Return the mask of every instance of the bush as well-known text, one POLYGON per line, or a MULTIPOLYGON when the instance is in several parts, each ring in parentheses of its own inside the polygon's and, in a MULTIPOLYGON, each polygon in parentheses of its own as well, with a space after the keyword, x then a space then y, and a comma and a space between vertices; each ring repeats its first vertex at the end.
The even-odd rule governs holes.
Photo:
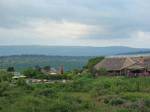
POLYGON ((48 77, 39 71, 40 70, 30 68, 26 70, 23 72, 24 75, 30 78, 43 78, 48 77))
POLYGON ((89 60, 87 64, 84 68, 90 70, 88 71, 93 72, 93 67, 98 63, 104 59, 104 57, 95 57, 97 58, 93 58, 89 60))
MULTIPOLYGON (((127 109, 120 109, 116 112, 131 112, 127 109)), ((133 111, 132 110, 132 112, 133 112, 133 111)))
POLYGON ((88 75, 83 76, 85 75, 80 75, 82 76, 78 76, 74 78, 73 83, 70 84, 70 89, 71 91, 82 92, 89 91, 92 87, 93 86, 92 83, 93 79, 89 77, 92 77, 88 75))
POLYGON ((22 99, 21 99, 16 102, 12 104, 10 108, 6 108, 6 110, 5 108, 6 112, 48 112, 49 108, 48 101, 46 99, 42 98, 35 97, 31 95, 30 96, 26 95, 27 96, 22 97, 22 99))
POLYGON ((7 70, 9 72, 15 72, 15 68, 13 67, 8 67, 7 70))
POLYGON ((57 92, 53 89, 49 88, 45 88, 43 89, 38 89, 34 91, 34 95, 37 96, 46 96, 46 97, 50 96, 54 96, 56 93, 57 92))
POLYGON ((26 81, 23 79, 21 78, 17 80, 16 84, 19 86, 26 86, 26 81))
POLYGON ((109 99, 107 98, 105 98, 104 101, 105 104, 108 104, 109 103, 109 99))
POLYGON ((115 106, 120 105, 126 102, 122 99, 118 98, 115 99, 112 99, 110 102, 111 105, 117 105, 115 106))
POLYGON ((6 90, 10 89, 8 88, 10 87, 8 82, 1 82, 0 85, 0 96, 3 96, 6 90))
POLYGON ((100 68, 98 71, 99 76, 100 75, 104 75, 104 76, 108 74, 106 73, 108 73, 106 68, 100 68))
POLYGON ((53 80, 58 80, 65 79, 67 77, 65 75, 61 75, 57 74, 59 75, 50 75, 49 74, 48 79, 53 80))
POLYGON ((11 79, 12 75, 12 74, 5 71, 0 71, 0 82, 6 81, 11 82, 11 81, 12 77, 11 79))
POLYGON ((145 105, 150 108, 150 99, 145 99, 144 102, 145 105))
POLYGON ((60 83, 48 84, 35 84, 31 85, 32 90, 28 84, 27 86, 24 80, 19 80, 16 84, 6 81, 0 82, 0 112, 150 112, 150 97, 149 93, 150 89, 150 77, 142 78, 135 78, 113 77, 98 77, 94 78, 88 73, 83 73, 80 75, 73 76, 71 81, 64 84, 60 83), (138 86, 137 81, 140 81, 140 90, 138 86))

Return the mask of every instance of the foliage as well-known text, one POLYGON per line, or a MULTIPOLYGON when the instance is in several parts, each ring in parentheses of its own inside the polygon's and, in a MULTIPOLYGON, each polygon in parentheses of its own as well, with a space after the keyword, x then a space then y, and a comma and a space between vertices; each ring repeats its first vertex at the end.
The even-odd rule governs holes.
MULTIPOLYGON (((100 77, 92 77, 90 73, 82 73, 79 75, 71 76, 71 81, 66 83, 41 84, 34 84, 30 85, 26 84, 25 79, 20 79, 15 83, 13 83, 6 78, 2 78, 0 85, 0 112, 149 112, 150 108, 149 101, 150 103, 150 77, 126 78, 128 77, 108 77, 104 76, 100 77)), ((5 77, 10 76, 5 72, 0 72, 0 77, 5 77)), ((67 77, 71 73, 66 73, 67 77)))
POLYGON ((9 87, 9 83, 7 82, 1 82, 0 85, 0 97, 4 96, 5 92, 9 87))
POLYGON ((104 76, 108 74, 106 73, 108 73, 106 68, 100 68, 98 71, 99 76, 100 75, 104 75, 104 76))
POLYGON ((13 67, 8 67, 7 70, 9 72, 14 72, 15 70, 15 68, 13 67))
POLYGON ((22 73, 29 78, 42 79, 54 80, 67 79, 71 79, 72 78, 72 74, 70 73, 69 72, 62 75, 58 74, 54 75, 50 75, 45 73, 43 73, 38 69, 28 68, 30 69, 27 69, 22 73))
POLYGON ((21 71, 21 72, 28 68, 33 67, 37 65, 41 66, 42 67, 46 66, 50 66, 58 69, 63 63, 65 71, 70 71, 74 69, 81 69, 87 62, 91 57, 73 56, 54 56, 38 55, 21 55, 19 56, 12 56, 0 57, 0 68, 5 69, 6 69, 11 66, 13 66, 16 70, 17 71, 21 71))
POLYGON ((111 106, 112 105, 120 105, 124 103, 125 101, 122 99, 118 98, 116 99, 117 98, 113 99, 110 101, 111 106))
POLYGON ((52 67, 48 66, 44 66, 43 69, 47 71, 50 71, 50 68, 52 67))
POLYGON ((0 82, 7 81, 11 82, 9 81, 11 81, 12 73, 9 73, 5 71, 0 71, 0 82))
POLYGON ((93 71, 93 67, 98 63, 104 59, 104 57, 95 57, 97 58, 93 58, 89 60, 87 64, 84 68, 88 69, 91 73, 93 71))
POLYGON ((27 69, 22 73, 29 78, 39 78, 43 79, 47 77, 46 75, 45 75, 37 69, 36 69, 31 68, 27 69))

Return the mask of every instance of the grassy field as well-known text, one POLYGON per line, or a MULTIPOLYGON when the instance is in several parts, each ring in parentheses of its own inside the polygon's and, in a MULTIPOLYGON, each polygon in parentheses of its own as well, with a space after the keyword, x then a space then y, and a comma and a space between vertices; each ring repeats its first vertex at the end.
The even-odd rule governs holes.
POLYGON ((62 83, 48 84, 39 84, 27 85, 23 80, 19 80, 14 84, 9 77, 6 77, 6 73, 1 72, 0 75, 0 112, 150 112, 150 77, 131 78, 123 77, 102 77, 94 78, 90 75, 86 74, 82 74, 81 76, 73 76, 71 82, 63 84, 62 83))

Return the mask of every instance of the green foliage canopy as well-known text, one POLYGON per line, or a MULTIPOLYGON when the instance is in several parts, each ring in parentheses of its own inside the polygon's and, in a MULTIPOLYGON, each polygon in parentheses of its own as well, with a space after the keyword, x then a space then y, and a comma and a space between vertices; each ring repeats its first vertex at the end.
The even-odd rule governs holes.
POLYGON ((97 58, 93 58, 89 60, 87 64, 84 68, 88 69, 91 73, 93 71, 93 67, 98 63, 104 59, 104 57, 95 57, 97 58))

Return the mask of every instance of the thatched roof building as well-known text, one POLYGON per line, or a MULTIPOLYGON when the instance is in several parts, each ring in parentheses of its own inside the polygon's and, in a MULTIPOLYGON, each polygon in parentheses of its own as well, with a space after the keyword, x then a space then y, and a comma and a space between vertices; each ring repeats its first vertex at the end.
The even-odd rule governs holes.
POLYGON ((150 71, 150 57, 115 57, 113 58, 106 58, 97 64, 95 65, 94 69, 99 70, 101 69, 99 68, 105 68, 106 70, 111 72, 112 71, 124 72, 126 70, 127 73, 127 70, 132 71, 137 70, 150 71))
POLYGON ((129 58, 106 58, 103 60, 95 66, 95 69, 98 70, 101 68, 105 68, 110 71, 112 71, 117 70, 115 71, 120 70, 121 70, 134 64, 136 63, 131 59, 129 58))

